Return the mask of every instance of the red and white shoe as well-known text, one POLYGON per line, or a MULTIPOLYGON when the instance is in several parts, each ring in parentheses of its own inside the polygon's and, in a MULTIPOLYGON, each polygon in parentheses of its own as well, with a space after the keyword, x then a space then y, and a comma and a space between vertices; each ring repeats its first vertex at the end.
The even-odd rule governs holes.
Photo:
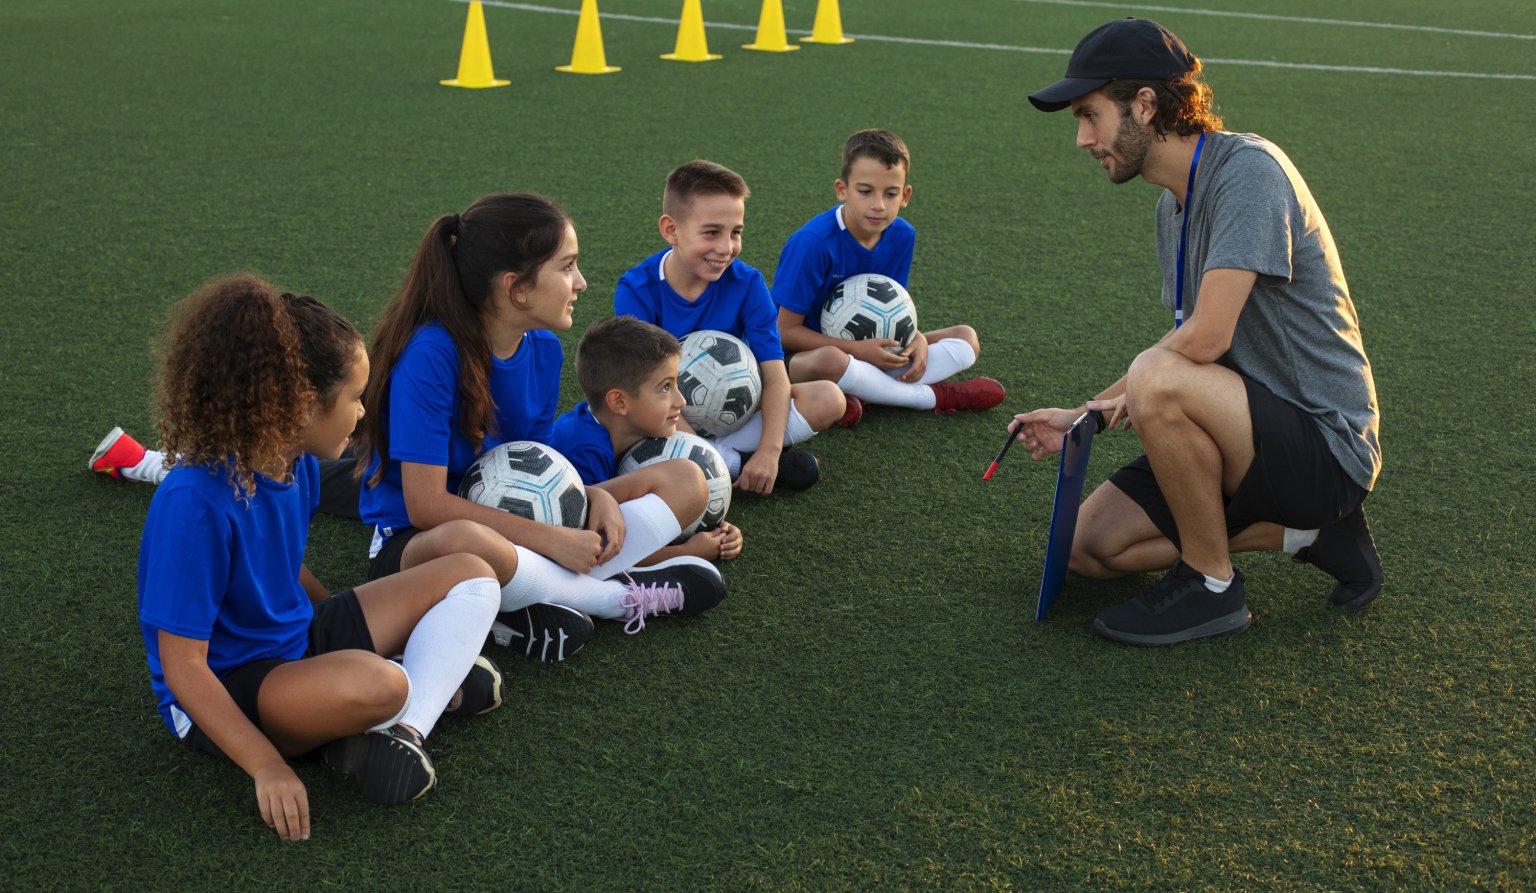
POLYGON ((937 402, 932 411, 936 414, 951 415, 963 410, 986 410, 1000 404, 1006 396, 1001 383, 991 377, 979 377, 960 382, 941 381, 931 385, 937 402))
POLYGON ((841 428, 850 428, 858 424, 864 413, 864 407, 860 398, 852 395, 846 395, 846 411, 837 423, 841 428))
POLYGON ((114 427, 98 445, 92 455, 88 467, 93 471, 110 475, 116 478, 123 479, 119 469, 135 467, 145 458, 146 449, 131 436, 126 434, 120 427, 114 427))

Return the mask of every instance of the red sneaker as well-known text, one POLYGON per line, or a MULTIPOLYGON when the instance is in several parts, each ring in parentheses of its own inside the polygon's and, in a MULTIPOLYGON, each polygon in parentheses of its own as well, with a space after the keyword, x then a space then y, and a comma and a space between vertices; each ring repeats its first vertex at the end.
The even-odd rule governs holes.
POLYGON ((858 397, 851 395, 846 395, 846 407, 845 412, 837 424, 841 427, 850 428, 856 425, 862 418, 864 411, 863 403, 858 397))
POLYGON ((89 467, 92 471, 108 474, 121 480, 120 468, 135 466, 144 459, 146 450, 134 438, 127 434, 119 427, 114 427, 96 448, 91 457, 89 467))
POLYGON ((1006 393, 999 381, 989 377, 980 377, 960 382, 943 381, 932 384, 936 402, 933 413, 951 415, 963 410, 984 410, 992 408, 1003 401, 1006 393))

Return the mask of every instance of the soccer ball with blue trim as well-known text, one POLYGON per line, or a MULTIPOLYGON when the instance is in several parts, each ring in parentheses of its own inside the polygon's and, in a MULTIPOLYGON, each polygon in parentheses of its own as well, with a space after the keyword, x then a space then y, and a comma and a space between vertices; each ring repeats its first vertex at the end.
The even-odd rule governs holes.
POLYGON ((618 465, 619 474, 624 474, 655 463, 679 458, 691 460, 703 471, 707 483, 708 499, 704 512, 691 524, 685 526, 680 539, 686 539, 701 530, 712 530, 723 520, 729 508, 732 488, 728 470, 723 459, 715 448, 701 437, 684 431, 679 431, 666 438, 655 437, 642 440, 629 449, 618 465))
POLYGON ((897 341, 900 346, 888 348, 891 353, 899 354, 911 344, 918 332, 915 306, 908 292, 899 282, 878 274, 859 274, 848 278, 834 287, 822 310, 821 329, 825 335, 849 340, 890 339, 897 341))
POLYGON ((548 446, 532 441, 510 441, 486 451, 463 475, 457 495, 472 502, 509 512, 538 522, 576 529, 584 528, 587 516, 588 502, 584 484, 574 466, 562 455, 548 446))
POLYGON ((710 437, 722 436, 740 428, 758 407, 762 387, 758 363, 751 349, 739 339, 725 332, 714 330, 699 330, 682 338, 679 362, 678 387, 686 401, 681 415, 695 431, 710 437))

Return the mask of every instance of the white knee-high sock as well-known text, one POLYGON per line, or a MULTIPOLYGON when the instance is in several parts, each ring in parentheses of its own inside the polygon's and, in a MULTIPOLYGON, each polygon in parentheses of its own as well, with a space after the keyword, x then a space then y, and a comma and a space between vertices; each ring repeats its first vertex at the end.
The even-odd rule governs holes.
POLYGON ((925 384, 901 382, 886 374, 876 366, 850 356, 847 368, 837 383, 840 389, 865 401, 877 404, 890 405, 922 410, 935 408, 936 403, 932 388, 925 384))
MULTIPOLYGON (((967 341, 959 338, 947 338, 934 342, 930 342, 925 371, 919 382, 922 386, 945 380, 961 371, 970 368, 976 361, 977 357, 975 352, 967 341)), ((885 374, 893 377, 900 374, 902 370, 893 370, 885 374)))
MULTIPOLYGON (((678 537, 682 529, 680 522, 666 502, 657 494, 649 494, 620 504, 626 527, 624 546, 614 558, 593 568, 590 575, 600 580, 604 580, 632 567, 678 537)), ((689 518, 687 524, 695 519, 689 518)))
POLYGON ((501 591, 501 611, 512 611, 540 602, 549 602, 567 606, 591 615, 609 619, 623 618, 625 612, 617 605, 626 590, 623 584, 573 572, 540 554, 521 546, 514 546, 518 556, 518 568, 513 578, 501 591))
POLYGON ((147 449, 142 459, 135 466, 120 468, 119 472, 124 479, 158 485, 167 473, 164 464, 165 455, 162 451, 147 449))
MULTIPOLYGON (((717 448, 723 446, 747 453, 755 452, 760 446, 762 438, 762 415, 760 411, 753 414, 739 429, 712 441, 717 448)), ((803 442, 816 434, 800 412, 792 399, 786 424, 783 446, 789 446, 803 442)))
POLYGON ((484 643, 499 604, 500 588, 492 578, 474 578, 457 584, 421 618, 409 636, 401 663, 410 679, 411 693, 405 710, 399 721, 417 730, 425 739, 471 669, 484 643))

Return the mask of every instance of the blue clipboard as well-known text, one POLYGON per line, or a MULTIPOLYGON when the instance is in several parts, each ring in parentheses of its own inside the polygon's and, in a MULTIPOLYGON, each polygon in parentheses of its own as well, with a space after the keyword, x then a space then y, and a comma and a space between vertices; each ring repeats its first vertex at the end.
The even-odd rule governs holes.
POLYGON ((1035 617, 1037 621, 1042 621, 1062 588, 1066 574, 1094 436, 1106 423, 1100 411, 1090 410, 1078 418, 1064 436, 1049 532, 1046 556, 1035 617))

